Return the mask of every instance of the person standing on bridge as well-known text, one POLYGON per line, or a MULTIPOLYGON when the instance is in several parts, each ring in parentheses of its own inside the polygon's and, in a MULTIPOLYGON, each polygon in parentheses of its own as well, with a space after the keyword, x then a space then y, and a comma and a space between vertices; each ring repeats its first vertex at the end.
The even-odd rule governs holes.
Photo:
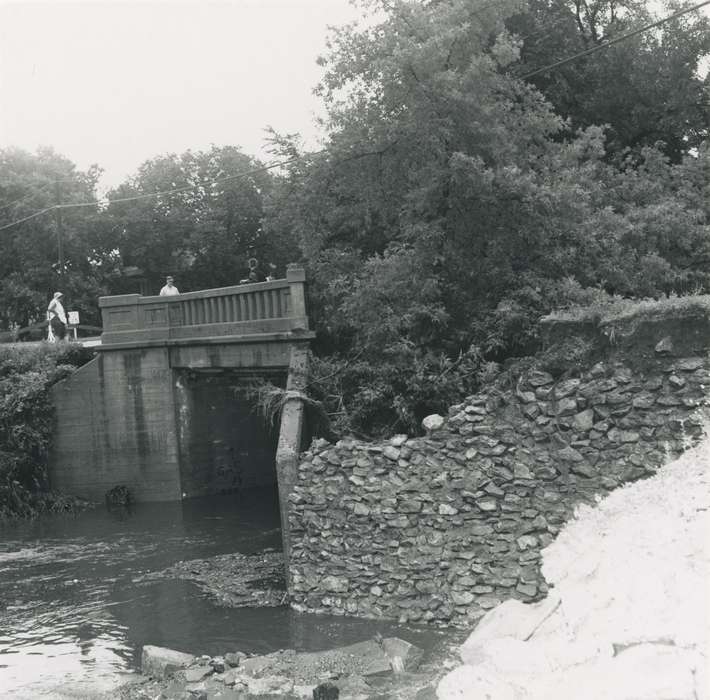
POLYGON ((173 276, 166 276, 166 283, 161 289, 159 295, 162 296, 168 296, 179 295, 179 289, 173 285, 173 276))
POLYGON ((52 342, 56 340, 62 340, 66 337, 67 320, 64 308, 61 302, 63 294, 58 291, 54 293, 53 298, 50 302, 47 309, 47 318, 49 322, 48 336, 48 340, 52 342))

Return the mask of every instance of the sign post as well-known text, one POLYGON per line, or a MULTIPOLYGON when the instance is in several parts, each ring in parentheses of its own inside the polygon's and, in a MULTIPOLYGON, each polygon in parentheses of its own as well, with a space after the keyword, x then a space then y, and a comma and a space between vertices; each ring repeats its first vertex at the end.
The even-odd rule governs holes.
POLYGON ((74 340, 77 341, 77 328, 80 322, 79 319, 79 311, 68 311, 68 327, 73 330, 74 340))

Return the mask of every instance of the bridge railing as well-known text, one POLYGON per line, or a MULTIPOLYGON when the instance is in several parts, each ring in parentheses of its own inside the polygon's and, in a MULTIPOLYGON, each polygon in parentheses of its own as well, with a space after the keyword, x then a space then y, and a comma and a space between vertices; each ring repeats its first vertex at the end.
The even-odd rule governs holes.
POLYGON ((102 345, 131 344, 171 341, 186 341, 210 338, 240 337, 269 333, 285 333, 308 330, 308 321, 305 308, 305 271, 299 266, 288 266, 286 279, 189 292, 173 296, 143 296, 136 294, 103 297, 99 299, 103 322, 102 345))

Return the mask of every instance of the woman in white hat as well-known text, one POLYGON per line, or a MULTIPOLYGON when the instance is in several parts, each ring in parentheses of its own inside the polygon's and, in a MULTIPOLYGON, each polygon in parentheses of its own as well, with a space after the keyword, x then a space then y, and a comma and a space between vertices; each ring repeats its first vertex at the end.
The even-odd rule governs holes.
POLYGON ((65 338, 67 326, 67 320, 64 308, 61 302, 63 295, 60 291, 54 293, 53 298, 48 305, 47 316, 49 323, 48 340, 62 340, 65 338))

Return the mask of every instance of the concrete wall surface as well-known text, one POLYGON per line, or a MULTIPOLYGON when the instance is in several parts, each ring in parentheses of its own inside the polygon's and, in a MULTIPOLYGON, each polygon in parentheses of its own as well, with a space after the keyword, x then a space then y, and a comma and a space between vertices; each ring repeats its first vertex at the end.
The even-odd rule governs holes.
MULTIPOLYGON (((256 412, 255 401, 245 390, 256 379, 267 379, 274 385, 284 387, 295 347, 300 358, 307 350, 308 340, 292 342, 282 338, 273 342, 207 343, 184 347, 170 346, 103 350, 96 358, 51 389, 56 411, 56 427, 50 463, 50 480, 53 488, 100 502, 113 486, 127 485, 137 501, 167 501, 277 483, 276 453, 280 434, 294 456, 299 452, 303 424, 299 398, 290 400, 285 415, 298 414, 295 420, 288 419, 270 429, 256 412)), ((293 478, 287 478, 280 491, 287 498, 293 478)))
POLYGON ((172 373, 168 366, 167 349, 155 348, 103 353, 52 389, 53 399, 56 409, 56 426, 49 474, 53 488, 94 500, 103 500, 106 491, 117 485, 128 485, 138 500, 175 500, 180 498, 179 464, 172 373))

